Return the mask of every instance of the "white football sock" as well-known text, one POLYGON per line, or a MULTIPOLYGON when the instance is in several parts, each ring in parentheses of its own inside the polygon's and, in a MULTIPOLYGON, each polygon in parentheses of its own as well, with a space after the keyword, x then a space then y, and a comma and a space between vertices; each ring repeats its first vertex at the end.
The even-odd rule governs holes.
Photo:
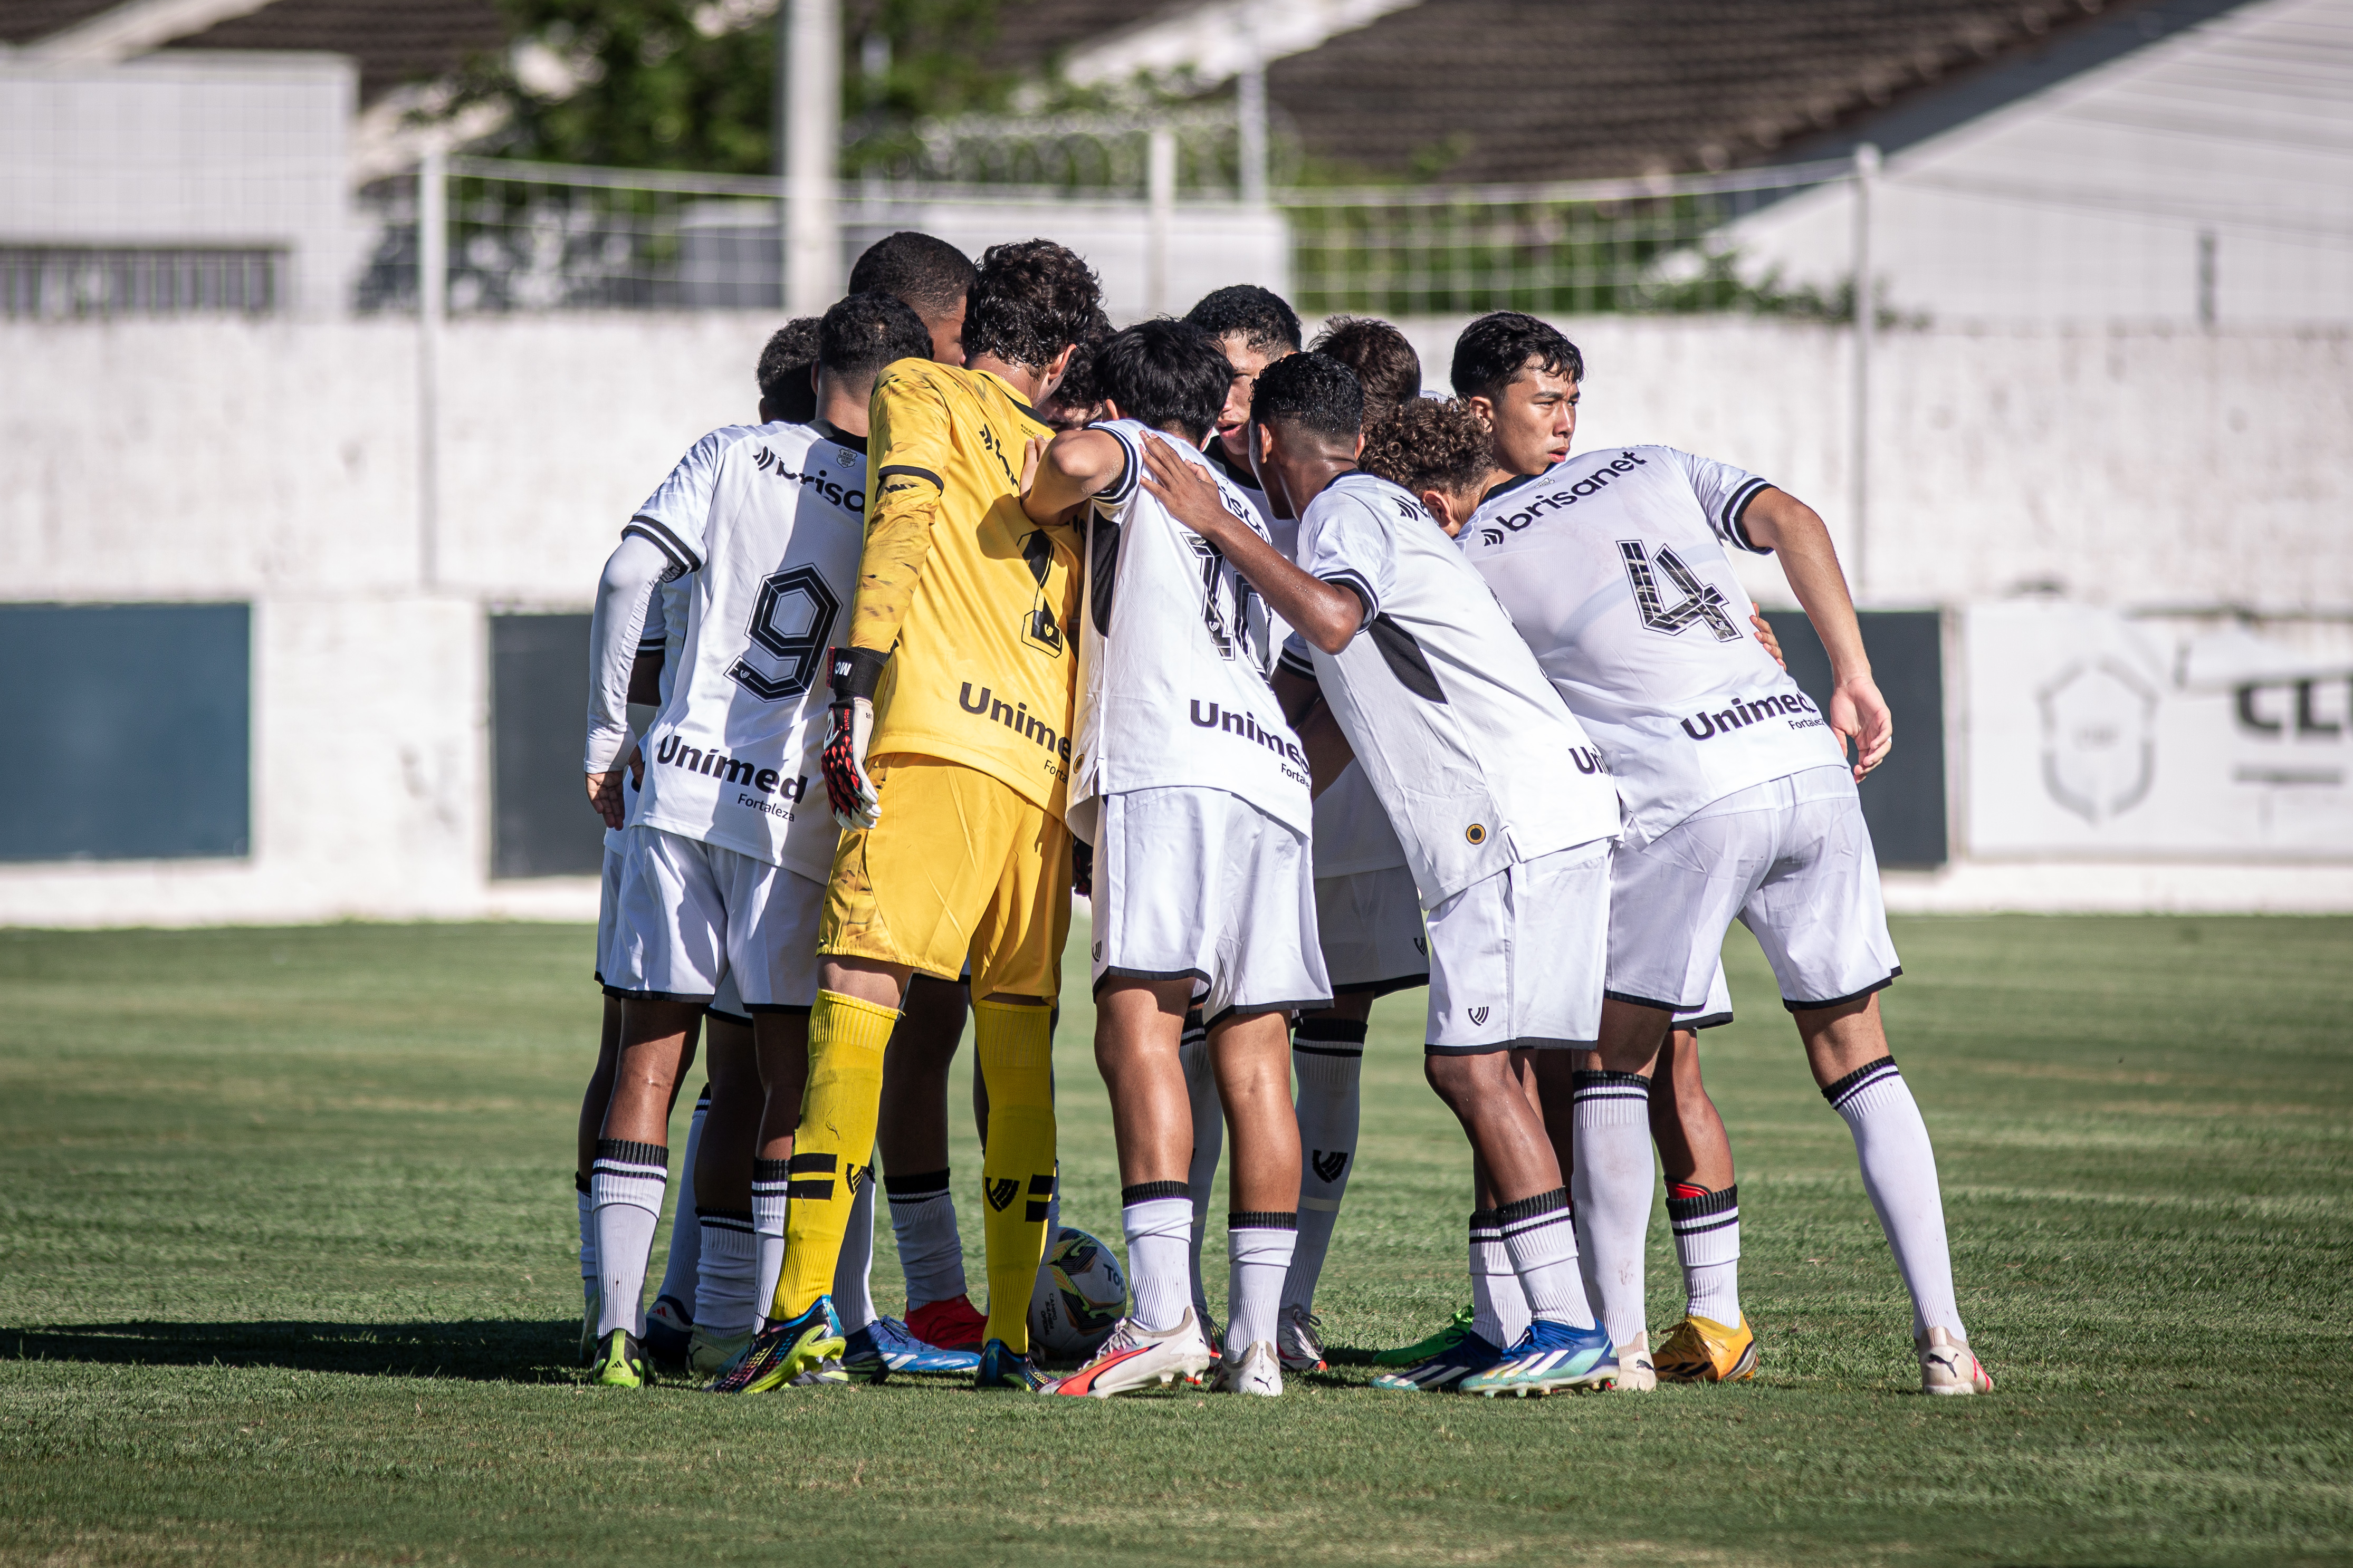
POLYGON ((592 1206, 586 1177, 575 1173, 576 1202, 579 1242, 578 1256, 584 1300, 584 1312, 595 1304, 598 1284, 597 1254, 592 1206))
POLYGON ((1473 1312, 1472 1330, 1495 1347, 1508 1349, 1524 1334, 1530 1320, 1526 1299, 1514 1271, 1495 1210, 1474 1210, 1470 1219, 1470 1264, 1473 1312))
POLYGON ((1954 1297, 1946 1226, 1932 1144, 1915 1100, 1891 1056, 1856 1069, 1821 1091, 1849 1126, 1856 1143, 1862 1180, 1915 1305, 1915 1339, 1935 1327, 1966 1339, 1954 1297))
POLYGON ((924 1305, 965 1295, 967 1286, 948 1168, 911 1176, 884 1178, 893 1231, 906 1287, 906 1308, 909 1313, 924 1305))
POLYGON ((1652 1142, 1648 1118, 1649 1082, 1641 1074, 1581 1070, 1573 1074, 1574 1199, 1587 1289, 1613 1345, 1628 1345, 1647 1331, 1645 1292, 1645 1247, 1654 1185, 1652 1142))
POLYGON ((1275 1342, 1283 1283, 1294 1258, 1297 1226, 1296 1213, 1233 1212, 1229 1215, 1229 1316, 1223 1347, 1229 1358, 1236 1359, 1252 1344, 1275 1342))
POLYGON ((1188 1263, 1192 1302, 1206 1331, 1209 1318, 1200 1259, 1214 1182, 1223 1146, 1223 1111, 1198 1009, 1186 1014, 1179 1058, 1185 1070, 1192 1123, 1192 1146, 1187 1183, 1191 1206, 1188 1263))
POLYGON ((702 1210, 699 1217, 702 1235, 693 1321, 707 1338, 723 1341, 748 1333, 766 1303, 755 1300, 758 1248, 751 1211, 702 1210))
POLYGON ((1686 1287, 1686 1314, 1736 1327, 1740 1321, 1737 1285, 1737 1262, 1739 1256, 1739 1216, 1736 1184, 1719 1193, 1707 1193, 1682 1184, 1670 1187, 1666 1205, 1686 1287), (1678 1185, 1694 1195, 1677 1196, 1678 1185))
POLYGON ((832 1290, 834 1305, 845 1332, 871 1324, 877 1316, 871 1298, 871 1279, 874 1250, 874 1184, 871 1163, 862 1171, 852 1170, 857 1191, 837 1266, 832 1290))
POLYGON ((1123 1220, 1134 1319, 1145 1329, 1158 1331, 1176 1326, 1192 1299, 1184 1264, 1192 1211, 1182 1183, 1162 1182, 1135 1184, 1123 1189, 1123 1220))
POLYGON ((755 1158, 751 1190, 755 1243, 754 1308, 756 1326, 765 1327, 781 1269, 785 1246, 785 1225, 789 1181, 789 1159, 767 1160, 755 1158))
POLYGON ((1297 1081, 1296 1111, 1303 1157, 1302 1183, 1296 1249, 1282 1297, 1282 1307, 1310 1310, 1354 1161, 1359 1124, 1359 1083, 1366 1024, 1356 1020, 1309 1019, 1299 1025, 1292 1052, 1297 1081))
POLYGON ((695 1165, 710 1102, 710 1090, 707 1083, 692 1110, 681 1174, 674 1210, 665 1274, 656 1297, 670 1299, 691 1313, 696 1298, 702 1229, 697 1217, 694 1175, 695 1165))
POLYGON ((1575 1328, 1590 1328, 1595 1322, 1578 1270, 1576 1231, 1567 1190, 1560 1188, 1501 1205, 1494 1211, 1532 1319, 1564 1321, 1575 1328))
POLYGON ((590 1194, 596 1235, 601 1298, 597 1336, 601 1341, 617 1328, 643 1337, 642 1295, 647 1264, 667 1184, 667 1150, 664 1145, 600 1138, 590 1175, 590 1194))

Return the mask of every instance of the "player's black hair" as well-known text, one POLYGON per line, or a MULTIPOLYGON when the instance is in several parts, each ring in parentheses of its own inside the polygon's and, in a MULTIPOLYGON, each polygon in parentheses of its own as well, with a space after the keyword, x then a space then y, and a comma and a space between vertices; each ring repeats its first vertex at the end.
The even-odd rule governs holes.
POLYGON ((1585 371, 1580 352, 1561 331, 1535 317, 1518 312, 1500 311, 1479 318, 1463 330, 1455 345, 1449 378, 1457 396, 1493 398, 1531 366, 1546 373, 1563 374, 1572 381, 1581 381, 1585 371))
POLYGON ((1257 285, 1240 284, 1218 289, 1196 303, 1183 320, 1219 339, 1239 333, 1249 348, 1263 353, 1280 347, 1296 351, 1302 347, 1302 323, 1290 305, 1271 291, 1257 285))
POLYGON ((1303 353, 1284 357, 1269 365, 1258 378, 1251 411, 1252 422, 1286 425, 1338 441, 1352 441, 1361 431, 1364 409, 1364 392, 1353 371, 1339 360, 1322 353, 1303 353))
POLYGON ((916 231, 900 231, 875 242, 861 254, 850 271, 847 289, 850 295, 870 292, 886 293, 933 317, 951 314, 967 296, 976 273, 973 263, 960 249, 933 236, 916 231))
POLYGON ((1075 253, 1048 239, 994 246, 984 253, 969 297, 963 342, 968 358, 985 353, 1035 371, 1048 365, 1064 348, 1083 341, 1100 310, 1101 287, 1095 273, 1075 253))
POLYGON ((1494 468, 1492 436, 1484 423, 1462 401, 1416 397, 1404 402, 1379 421, 1368 424, 1358 468, 1419 495, 1433 489, 1456 497, 1475 493, 1494 468))
POLYGON ((1098 385, 1093 370, 1095 356, 1114 333, 1109 316, 1098 307, 1094 311, 1085 336, 1079 341, 1064 375, 1050 394, 1037 405, 1039 416, 1059 431, 1084 428, 1097 415, 1104 396, 1098 385))
POLYGON ((1216 338, 1188 322, 1159 318, 1143 322, 1113 335, 1096 355, 1093 367, 1096 390, 1124 416, 1196 443, 1216 426, 1231 377, 1230 367, 1216 338))
POLYGON ((816 395, 809 370, 818 357, 820 317, 805 317, 793 320, 772 333, 758 359, 755 374, 760 396, 777 418, 803 424, 816 416, 816 395))
POLYGON ((1340 361, 1355 371, 1365 392, 1367 427, 1395 408, 1421 395, 1422 369, 1419 357, 1405 335, 1391 323, 1375 318, 1343 315, 1332 318, 1310 346, 1340 361))
POLYGON ((826 372, 844 381, 860 382, 871 379, 887 365, 902 358, 930 359, 932 349, 930 332, 913 308, 887 291, 855 293, 830 307, 820 321, 818 363, 826 372))

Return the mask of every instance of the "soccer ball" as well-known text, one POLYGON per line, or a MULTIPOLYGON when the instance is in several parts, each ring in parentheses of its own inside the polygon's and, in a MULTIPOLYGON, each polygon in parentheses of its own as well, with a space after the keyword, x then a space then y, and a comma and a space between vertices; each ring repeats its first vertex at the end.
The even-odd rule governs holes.
POLYGON ((1028 1315, 1032 1354, 1058 1363, 1082 1363, 1102 1344, 1126 1310, 1127 1289, 1124 1272, 1111 1247, 1089 1233, 1064 1226, 1055 1237, 1038 1277, 1028 1315))

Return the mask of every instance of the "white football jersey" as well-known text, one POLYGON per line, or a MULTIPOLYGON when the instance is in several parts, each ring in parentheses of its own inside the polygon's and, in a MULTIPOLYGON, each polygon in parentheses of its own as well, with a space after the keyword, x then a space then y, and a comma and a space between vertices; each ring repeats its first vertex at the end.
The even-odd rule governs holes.
POLYGON ((1155 441, 1210 471, 1229 510, 1263 533, 1265 529, 1248 501, 1191 447, 1124 418, 1093 426, 1119 440, 1125 460, 1121 476, 1089 506, 1070 826, 1082 838, 1093 842, 1100 796, 1145 788, 1205 787, 1229 792, 1304 835, 1312 820, 1307 762, 1267 682, 1274 658, 1263 602, 1219 550, 1179 522, 1142 486, 1144 442, 1155 441))
MULTIPOLYGON (((638 658, 649 653, 662 653, 665 659, 660 675, 660 700, 666 701, 677 655, 665 616, 672 604, 672 580, 659 584, 649 602, 637 648, 638 658)), ((625 815, 633 812, 639 788, 624 768, 621 782, 625 815)), ((624 846, 620 831, 607 828, 604 836, 605 848, 617 853, 624 846)), ((679 577, 674 583, 681 591, 679 596, 681 628, 676 640, 682 641, 683 590, 691 580, 679 577)))
POLYGON ((1726 548, 1766 553, 1746 533, 1741 516, 1767 482, 1736 468, 1661 446, 1589 452, 1490 494, 1460 535, 1462 552, 1502 600, 1549 679, 1607 758, 1626 805, 1630 832, 1648 841, 1727 793, 1841 760, 1822 715, 1755 637, 1748 623, 1754 608, 1730 567, 1726 548))
POLYGON ((1484 583, 1455 544, 1408 491, 1366 473, 1341 475, 1307 508, 1301 531, 1299 566, 1311 575, 1355 590, 1366 603, 1366 625, 1337 656, 1307 647, 1315 676, 1403 845, 1426 909, 1511 864, 1617 835, 1619 801, 1602 760, 1484 583))
POLYGON ((668 521, 675 546, 701 563, 691 575, 686 634, 674 685, 644 743, 647 776, 632 823, 652 826, 783 866, 821 883, 828 877, 838 838, 818 766, 829 697, 824 678, 827 650, 847 620, 864 541, 865 442, 811 426, 777 424, 743 430, 719 451, 707 517, 692 524, 668 521))

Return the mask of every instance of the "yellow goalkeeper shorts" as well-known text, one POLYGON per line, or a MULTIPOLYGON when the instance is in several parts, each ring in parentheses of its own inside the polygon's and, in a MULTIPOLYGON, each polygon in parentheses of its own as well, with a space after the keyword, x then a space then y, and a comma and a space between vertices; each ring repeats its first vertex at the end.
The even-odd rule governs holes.
POLYGON ((881 805, 875 828, 843 832, 834 858, 818 947, 822 955, 877 959, 954 981, 970 965, 972 995, 1058 996, 1061 954, 1070 922, 1071 839, 1065 824, 987 773, 923 754, 898 753, 870 758, 868 766, 881 805))

